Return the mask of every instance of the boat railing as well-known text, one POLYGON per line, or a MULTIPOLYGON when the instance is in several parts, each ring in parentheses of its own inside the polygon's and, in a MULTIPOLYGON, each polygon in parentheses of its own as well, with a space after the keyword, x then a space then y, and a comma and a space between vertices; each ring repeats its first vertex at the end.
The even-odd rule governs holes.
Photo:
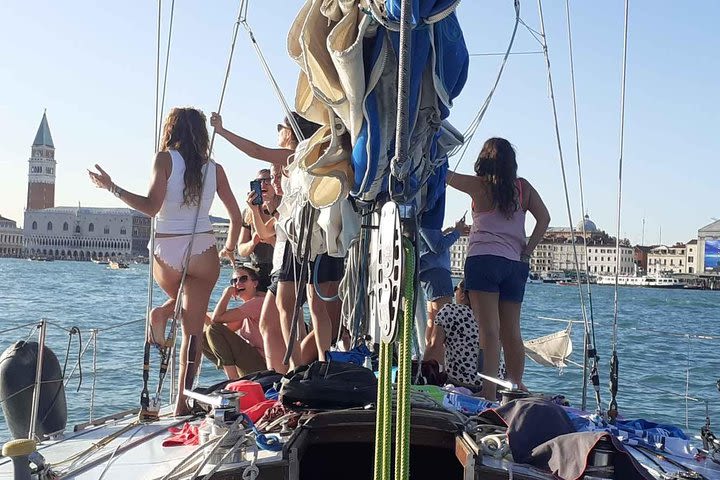
MULTIPOLYGON (((41 385, 50 381, 42 381, 42 374, 45 357, 44 352, 46 344, 48 329, 53 328, 64 331, 70 335, 81 334, 81 330, 77 327, 67 328, 43 317, 39 321, 23 324, 0 331, 0 335, 32 327, 24 342, 28 341, 37 333, 38 350, 36 359, 35 378, 33 383, 13 394, 13 396, 21 393, 33 387, 33 394, 30 415, 29 429, 27 435, 27 439, 42 440, 36 433, 40 404, 41 385)), ((96 423, 95 412, 96 386, 98 367, 97 357, 98 351, 98 337, 100 333, 112 330, 136 323, 145 322, 142 318, 112 325, 101 329, 93 328, 85 330, 90 334, 84 345, 80 345, 77 359, 67 375, 65 370, 70 352, 69 344, 66 353, 62 374, 63 388, 67 386, 77 370, 82 371, 82 362, 85 355, 92 345, 93 352, 92 367, 92 385, 90 393, 88 421, 82 424, 83 428, 96 423)))

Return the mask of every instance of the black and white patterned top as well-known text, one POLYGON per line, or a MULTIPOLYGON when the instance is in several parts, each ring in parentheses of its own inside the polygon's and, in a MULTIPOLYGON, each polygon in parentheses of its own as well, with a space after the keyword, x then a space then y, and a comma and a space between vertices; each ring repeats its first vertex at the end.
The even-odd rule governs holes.
MULTIPOLYGON (((476 374, 482 371, 480 360, 479 328, 470 307, 466 305, 449 303, 443 306, 436 316, 434 323, 443 328, 445 335, 445 348, 444 367, 451 383, 463 386, 481 388, 482 381, 476 374)), ((501 359, 498 377, 505 378, 505 372, 504 363, 501 359)))

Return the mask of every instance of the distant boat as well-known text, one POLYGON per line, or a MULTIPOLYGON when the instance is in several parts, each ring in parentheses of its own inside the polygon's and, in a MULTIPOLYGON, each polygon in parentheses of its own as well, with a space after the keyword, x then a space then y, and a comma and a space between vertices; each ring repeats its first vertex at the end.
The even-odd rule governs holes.
POLYGON ((116 270, 121 269, 126 269, 130 267, 127 263, 120 261, 111 261, 110 260, 108 269, 112 269, 116 270))
POLYGON ((33 256, 26 258, 30 261, 45 261, 47 262, 54 261, 54 258, 46 256, 33 256))
POLYGON ((527 281, 528 284, 541 284, 543 283, 543 279, 541 278, 539 274, 531 272, 528 276, 527 281))
POLYGON ((91 261, 96 264, 103 265, 107 265, 110 263, 109 260, 105 259, 98 259, 93 258, 91 261))
MULTIPOLYGON (((618 276, 618 285, 623 286, 632 286, 656 288, 665 288, 667 289, 684 288, 686 285, 675 278, 664 276, 618 276)), ((615 276, 598 276, 597 281, 597 285, 615 285, 615 276)))

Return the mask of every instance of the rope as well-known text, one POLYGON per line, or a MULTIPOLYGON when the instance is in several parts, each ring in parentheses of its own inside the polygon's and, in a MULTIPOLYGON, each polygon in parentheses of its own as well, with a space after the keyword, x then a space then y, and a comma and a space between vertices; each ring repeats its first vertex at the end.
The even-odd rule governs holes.
MULTIPOLYGON (((69 382, 69 378, 66 379, 65 374, 66 374, 67 363, 69 358, 70 349, 73 335, 77 334, 79 339, 78 344, 78 364, 82 350, 82 339, 81 332, 78 327, 75 326, 70 329, 67 348, 62 373, 62 378, 66 380, 65 388, 69 382)), ((80 364, 80 373, 79 371, 80 378, 76 393, 80 390, 82 383, 82 368, 80 364)))
POLYGON ((32 326, 32 327, 36 328, 38 324, 37 322, 31 322, 26 324, 25 324, 14 327, 12 327, 8 329, 0 331, 0 335, 3 335, 10 332, 28 327, 32 326))
POLYGON ((398 347, 397 410, 397 428, 396 433, 395 480, 409 480, 410 466, 410 437, 411 415, 410 389, 412 360, 411 356, 412 344, 412 335, 414 324, 414 314, 415 301, 414 297, 415 259, 415 250, 409 239, 404 240, 405 258, 404 287, 404 299, 403 320, 400 341, 398 347))
POLYGON ((463 158, 468 149, 470 143, 482 120, 489 107, 491 101, 498 86, 514 43, 519 23, 521 22, 520 15, 520 5, 519 0, 514 0, 515 18, 515 22, 509 43, 504 55, 503 59, 494 83, 490 91, 473 120, 463 134, 463 144, 459 145, 449 153, 449 157, 456 155, 461 150, 463 150, 453 169, 451 176, 455 173, 463 158))
POLYGON ((249 5, 249 0, 241 0, 241 16, 240 22, 247 32, 252 45, 255 50, 262 67, 267 77, 273 88, 275 94, 283 109, 293 131, 297 139, 302 140, 304 137, 292 113, 292 110, 286 100, 278 84, 256 39, 253 31, 247 20, 247 13, 249 5))
POLYGON ((379 375, 378 396, 376 410, 375 449, 374 458, 374 480, 391 480, 392 421, 392 345, 381 341, 379 356, 379 375))
POLYGON ((587 245, 587 235, 584 217, 586 211, 584 201, 584 192, 582 176, 582 166, 580 150, 580 145, 574 67, 574 59, 572 41, 572 35, 569 0, 566 0, 566 14, 568 37, 571 83, 576 153, 578 168, 579 187, 582 218, 583 251, 585 260, 585 276, 589 310, 589 324, 579 273, 578 274, 578 284, 582 314, 585 326, 584 339, 583 379, 581 409, 585 410, 587 401, 587 378, 588 359, 597 357, 595 348, 596 344, 590 280, 589 261, 587 245))
POLYGON ((615 419, 617 415, 617 403, 616 398, 618 386, 619 364, 617 354, 618 332, 618 282, 620 259, 620 232, 622 189, 622 178, 624 143, 625 109, 625 99, 627 66, 628 26, 629 0, 625 0, 624 19, 623 60, 621 88, 620 123, 620 137, 618 171, 617 221, 616 236, 616 262, 615 273, 613 321, 611 340, 612 348, 610 388, 611 394, 611 399, 608 408, 611 420, 615 419))
MULTIPOLYGON (((192 250, 201 205, 206 183, 207 173, 212 166, 211 160, 216 133, 213 131, 210 141, 208 152, 208 157, 203 174, 202 185, 197 207, 195 214, 194 225, 183 264, 183 270, 175 301, 175 308, 173 316, 171 320, 170 332, 167 337, 161 355, 160 379, 155 394, 155 402, 159 403, 160 394, 167 369, 167 365, 170 357, 174 357, 178 319, 182 309, 182 293, 187 275, 187 272, 192 250)), ((240 11, 234 26, 230 51, 220 96, 217 112, 221 113, 232 63, 241 17, 243 13, 243 2, 241 2, 240 11)), ((184 388, 180 384, 178 388, 184 388)))
MULTIPOLYGON (((544 54, 547 71, 548 86, 553 115, 555 134, 564 193, 566 209, 571 235, 571 241, 573 253, 576 274, 578 279, 578 286, 580 293, 580 299, 582 310, 583 320, 585 324, 586 333, 588 333, 589 328, 586 311, 584 305, 584 298, 580 282, 580 272, 576 241, 568 188, 567 177, 565 169, 559 123, 553 85, 551 68, 545 31, 544 20, 542 5, 542 0, 538 0, 538 5, 542 43, 541 43, 544 54)), ((601 413, 601 404, 598 397, 599 393, 596 396, 598 413, 601 413)))
POLYGON ((91 339, 93 343, 93 379, 91 392, 90 409, 90 413, 89 420, 91 423, 93 419, 94 409, 95 392, 97 373, 97 330, 91 330, 91 339))

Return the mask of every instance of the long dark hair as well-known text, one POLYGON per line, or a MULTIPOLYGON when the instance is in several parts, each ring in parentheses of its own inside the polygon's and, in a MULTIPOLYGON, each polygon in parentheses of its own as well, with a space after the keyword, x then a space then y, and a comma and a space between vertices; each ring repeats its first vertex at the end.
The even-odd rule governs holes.
POLYGON ((488 180, 491 189, 493 206, 507 217, 511 217, 515 211, 519 209, 520 203, 516 186, 517 170, 516 154, 512 145, 506 139, 494 137, 489 139, 485 142, 476 162, 474 168, 476 175, 484 177, 488 180))
POLYGON ((173 108, 166 120, 164 125, 160 151, 177 150, 182 156, 185 162, 183 201, 185 205, 199 204, 201 199, 203 174, 201 170, 209 155, 209 138, 206 123, 206 118, 202 111, 192 108, 173 108))

